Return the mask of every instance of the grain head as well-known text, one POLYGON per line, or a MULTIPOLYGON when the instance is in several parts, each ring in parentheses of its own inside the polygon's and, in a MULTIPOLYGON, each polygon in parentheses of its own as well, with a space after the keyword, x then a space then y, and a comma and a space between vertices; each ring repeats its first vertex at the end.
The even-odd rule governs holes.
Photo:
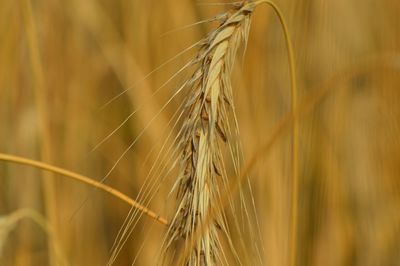
POLYGON ((220 237, 224 236, 232 246, 227 230, 227 226, 223 209, 218 206, 220 200, 221 184, 227 183, 227 177, 223 162, 222 147, 228 143, 227 133, 229 129, 229 115, 234 112, 230 76, 238 48, 242 42, 246 42, 250 24, 250 18, 254 5, 246 2, 236 6, 224 16, 218 28, 211 32, 202 43, 198 55, 193 61, 197 68, 187 84, 190 90, 185 107, 186 118, 182 126, 179 145, 181 151, 180 156, 180 171, 175 187, 177 191, 178 207, 170 228, 167 247, 171 246, 176 240, 184 240, 183 248, 189 255, 185 260, 185 265, 222 265, 226 260, 222 247, 220 237), (215 219, 194 246, 189 245, 189 239, 198 226, 202 225, 211 205, 218 209, 215 219))

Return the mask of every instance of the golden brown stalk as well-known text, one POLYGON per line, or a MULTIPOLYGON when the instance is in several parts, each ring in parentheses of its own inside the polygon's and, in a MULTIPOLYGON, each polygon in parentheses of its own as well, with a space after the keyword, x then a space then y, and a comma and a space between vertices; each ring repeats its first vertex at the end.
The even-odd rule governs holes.
POLYGON ((168 221, 164 218, 158 215, 153 211, 144 206, 126 195, 117 190, 102 183, 94 180, 90 178, 65 169, 61 168, 42 162, 33 160, 26 158, 8 154, 0 153, 0 161, 10 162, 30 166, 50 172, 62 175, 73 179, 77 181, 81 182, 108 193, 124 201, 130 205, 144 214, 164 225, 168 225, 168 221))
POLYGON ((179 144, 181 149, 180 162, 180 174, 175 186, 178 191, 177 195, 179 203, 177 211, 170 228, 168 246, 180 239, 184 241, 183 247, 190 254, 185 260, 185 265, 219 265, 227 263, 224 257, 218 231, 220 230, 228 239, 224 217, 223 209, 219 207, 214 221, 194 245, 190 245, 190 237, 203 222, 209 211, 211 205, 217 206, 220 201, 220 190, 221 182, 227 182, 222 160, 222 146, 227 143, 228 117, 228 110, 233 108, 232 90, 230 80, 230 76, 235 59, 236 52, 241 42, 247 40, 250 23, 250 16, 254 7, 253 3, 244 2, 228 12, 218 28, 209 34, 202 45, 198 54, 194 61, 198 67, 188 84, 191 90, 186 103, 186 118, 183 124, 179 144))

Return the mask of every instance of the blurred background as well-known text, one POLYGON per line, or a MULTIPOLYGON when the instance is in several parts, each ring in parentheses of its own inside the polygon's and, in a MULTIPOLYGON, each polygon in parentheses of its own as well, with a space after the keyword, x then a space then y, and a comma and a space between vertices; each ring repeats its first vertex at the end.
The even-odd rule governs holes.
MULTIPOLYGON (((177 132, 174 114, 184 97, 178 96, 160 112, 180 84, 190 76, 190 71, 184 71, 156 93, 162 85, 195 55, 196 49, 189 50, 166 65, 162 64, 205 36, 218 23, 203 23, 190 27, 186 26, 214 16, 230 8, 229 4, 213 5, 211 1, 169 0, 84 0, 0 0, 0 151, 46 162, 101 180, 112 170, 105 183, 136 199, 154 163, 160 164, 159 175, 169 167, 169 154, 162 144, 171 142, 169 135, 177 132), (97 148, 92 150, 138 108, 121 128, 97 148), (157 156, 161 149, 163 161, 157 156), (161 66, 159 71, 146 75, 161 66)), ((308 113, 300 117, 300 183, 298 239, 298 265, 400 265, 400 2, 393 0, 310 0, 275 0, 287 19, 296 55, 300 104, 329 88, 329 93, 308 113)), ((106 194, 64 177, 48 174, 32 168, 0 161, 0 265, 103 265, 107 263, 114 240, 130 209, 127 204, 106 194), (19 209, 32 210, 17 218, 14 214, 19 209), (39 225, 42 217, 45 228, 51 227, 51 235, 39 225)), ((246 54, 239 54, 232 80, 245 163, 271 135, 276 126, 290 112, 290 82, 286 48, 281 27, 274 13, 265 5, 254 12, 246 54)), ((250 176, 261 233, 264 265, 287 265, 290 221, 291 169, 290 130, 282 133, 269 151, 260 158, 250 176)), ((165 228, 147 217, 141 217, 116 260, 114 265, 154 265, 157 252, 166 232, 165 228)), ((172 219, 175 196, 167 197, 174 181, 172 175, 156 185, 152 198, 139 198, 160 215, 172 219)))

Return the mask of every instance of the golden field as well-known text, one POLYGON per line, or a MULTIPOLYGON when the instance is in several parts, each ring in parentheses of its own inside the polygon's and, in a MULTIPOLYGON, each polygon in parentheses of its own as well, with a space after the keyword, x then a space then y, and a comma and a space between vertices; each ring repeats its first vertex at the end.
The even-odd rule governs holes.
MULTIPOLYGON (((259 263, 263 265, 400 266, 400 2, 393 0, 343 1, 311 0, 277 0, 288 26, 295 56, 299 107, 294 111, 298 127, 298 198, 293 201, 291 86, 288 52, 282 28, 275 13, 267 5, 258 7, 252 15, 247 47, 240 49, 232 73, 233 97, 240 135, 242 168, 256 160, 248 170, 244 193, 233 191, 233 200, 242 196, 254 210, 252 218, 259 247, 259 263), (293 202, 297 205, 295 260, 292 251, 293 202)), ((178 112, 189 90, 173 97, 180 85, 192 75, 193 69, 182 69, 196 54, 197 48, 187 49, 218 26, 218 22, 201 22, 232 8, 229 3, 190 0, 80 0, 0 0, 0 153, 36 160, 87 176, 123 193, 170 221, 176 209, 176 192, 170 193, 177 177, 174 167, 174 139, 181 123, 178 112)), ((112 256, 115 239, 120 250, 112 265, 156 265, 160 260, 160 251, 167 232, 166 227, 148 216, 138 214, 132 219, 129 205, 108 193, 64 176, 0 158, 0 265, 106 265, 112 256), (133 229, 121 238, 120 227, 133 229)), ((234 165, 228 162, 225 167, 233 185, 236 181, 234 165)))

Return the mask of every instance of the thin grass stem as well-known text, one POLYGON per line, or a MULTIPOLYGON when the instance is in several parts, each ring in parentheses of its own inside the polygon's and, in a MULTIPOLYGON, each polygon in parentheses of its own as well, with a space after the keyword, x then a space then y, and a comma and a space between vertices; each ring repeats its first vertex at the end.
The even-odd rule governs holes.
POLYGON ((125 194, 113 188, 102 183, 96 181, 90 178, 74 172, 58 167, 42 162, 8 154, 0 153, 0 160, 24 165, 30 166, 44 170, 50 172, 62 175, 68 177, 96 188, 108 193, 120 199, 148 216, 153 219, 164 225, 168 225, 169 223, 167 219, 162 217, 158 215, 153 211, 142 205, 131 198, 125 194))

